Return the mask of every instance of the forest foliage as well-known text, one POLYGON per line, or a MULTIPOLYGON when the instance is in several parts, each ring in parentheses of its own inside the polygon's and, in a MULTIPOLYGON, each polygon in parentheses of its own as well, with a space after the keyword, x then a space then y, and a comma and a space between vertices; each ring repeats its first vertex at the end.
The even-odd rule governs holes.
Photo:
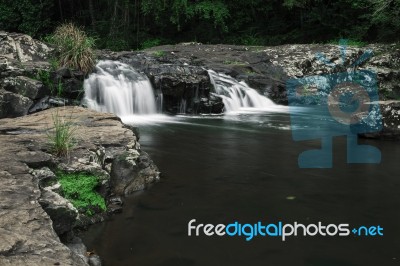
POLYGON ((342 38, 346 38, 361 42, 397 42, 400 31, 400 0, 341 0, 335 1, 323 0, 194 0, 42 0, 1 0, 0 5, 0 30, 26 33, 38 38, 43 38, 52 32, 59 24, 72 22, 86 31, 96 42, 97 47, 118 50, 140 49, 162 44, 184 42, 223 43, 254 45, 273 45, 287 43, 297 43, 328 42, 342 38))

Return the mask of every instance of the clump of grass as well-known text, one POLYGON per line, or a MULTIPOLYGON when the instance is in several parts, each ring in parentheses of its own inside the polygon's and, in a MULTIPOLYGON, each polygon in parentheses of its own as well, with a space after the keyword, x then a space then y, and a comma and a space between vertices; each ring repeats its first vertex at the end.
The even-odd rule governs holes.
POLYGON ((97 212, 106 211, 106 206, 104 198, 95 191, 95 188, 99 185, 99 180, 96 176, 83 173, 72 173, 70 174, 62 173, 58 175, 59 181, 61 185, 61 192, 64 197, 71 201, 75 208, 76 208, 81 212, 86 214, 90 216, 97 212))
POLYGON ((157 57, 161 57, 165 55, 165 52, 160 50, 153 52, 153 55, 157 57))
POLYGON ((93 50, 94 46, 94 38, 88 37, 84 31, 80 29, 72 23, 66 23, 68 24, 63 24, 56 28, 55 32, 48 39, 48 41, 57 46, 59 54, 57 60, 60 66, 74 69, 78 69, 86 73, 90 72, 93 69, 95 60, 94 59, 94 54, 93 50))
POLYGON ((69 153, 71 148, 74 146, 75 142, 74 136, 76 131, 76 126, 72 123, 71 119, 66 120, 65 118, 60 116, 58 111, 54 114, 52 114, 53 129, 48 132, 47 135, 51 146, 51 150, 58 156, 67 156, 69 153))

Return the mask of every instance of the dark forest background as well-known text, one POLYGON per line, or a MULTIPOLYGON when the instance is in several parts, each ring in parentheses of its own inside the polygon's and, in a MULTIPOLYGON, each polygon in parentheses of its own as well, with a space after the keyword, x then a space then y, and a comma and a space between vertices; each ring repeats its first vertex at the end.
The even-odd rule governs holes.
POLYGON ((340 0, 336 1, 322 0, 217 0, 213 1, 209 0, 0 0, 0 30, 26 33, 43 40, 59 25, 65 22, 72 22, 82 28, 91 36, 95 38, 97 47, 118 50, 140 49, 162 44, 183 42, 224 43, 250 45, 274 45, 288 43, 336 42, 341 38, 346 38, 355 44, 361 45, 368 42, 398 42, 400 30, 400 0, 340 0))

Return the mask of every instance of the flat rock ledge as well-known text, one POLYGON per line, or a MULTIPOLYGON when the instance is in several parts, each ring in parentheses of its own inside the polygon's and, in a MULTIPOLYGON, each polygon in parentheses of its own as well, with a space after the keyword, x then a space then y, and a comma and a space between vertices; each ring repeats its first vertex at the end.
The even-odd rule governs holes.
MULTIPOLYGON (((57 169, 68 172, 85 172, 100 176, 103 180, 99 193, 108 199, 108 207, 120 203, 119 197, 144 188, 149 184, 159 179, 159 173, 157 168, 145 152, 141 151, 135 135, 131 129, 123 124, 114 114, 99 113, 80 107, 62 107, 48 110, 30 115, 12 119, 0 119, 0 265, 94 265, 91 258, 87 258, 84 254, 78 254, 76 250, 85 249, 69 248, 62 243, 63 238, 62 234, 68 234, 67 230, 72 230, 74 220, 67 224, 61 224, 62 220, 52 221, 52 213, 45 206, 61 204, 65 207, 72 205, 54 194, 52 190, 44 186, 40 177, 57 169), (56 115, 72 121, 76 128, 75 134, 76 144, 67 157, 58 157, 51 154, 48 133, 52 131, 53 123, 51 118, 56 115)), ((80 218, 81 214, 77 213, 76 220, 80 218)))

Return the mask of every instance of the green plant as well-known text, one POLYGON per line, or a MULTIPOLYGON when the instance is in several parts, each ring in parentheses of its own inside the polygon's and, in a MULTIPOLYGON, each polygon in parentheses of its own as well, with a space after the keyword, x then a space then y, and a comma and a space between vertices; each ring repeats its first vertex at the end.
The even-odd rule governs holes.
POLYGON ((40 69, 37 73, 35 78, 40 81, 46 86, 50 87, 51 83, 52 84, 50 76, 50 73, 48 71, 42 70, 40 69))
POLYGON ((60 97, 61 97, 63 90, 63 84, 60 82, 58 82, 57 87, 57 96, 60 97))
POLYGON ((106 210, 106 206, 104 198, 95 191, 95 189, 99 183, 99 178, 93 175, 82 173, 73 173, 69 174, 63 173, 59 173, 58 175, 61 186, 61 190, 64 197, 71 201, 74 206, 80 211, 88 215, 92 215, 96 212, 106 210))
POLYGON ((74 146, 75 142, 74 138, 76 130, 76 126, 71 122, 71 117, 67 120, 59 114, 58 109, 55 114, 52 114, 53 129, 48 131, 47 136, 49 140, 51 146, 51 150, 58 156, 68 156, 70 149, 74 146))
POLYGON ((142 48, 140 49, 145 49, 160 45, 161 41, 162 40, 155 38, 157 39, 148 39, 142 42, 140 46, 142 48))
POLYGON ((153 55, 157 57, 161 57, 165 55, 165 51, 155 51, 154 50, 153 55))
POLYGON ((49 58, 49 62, 51 66, 51 70, 54 71, 58 69, 56 68, 58 68, 60 64, 57 58, 54 57, 50 57, 52 58, 49 58))
POLYGON ((66 24, 62 24, 61 26, 57 27, 53 35, 49 37, 49 41, 53 44, 57 46, 58 50, 58 61, 60 66, 76 69, 83 71, 84 73, 88 73, 94 66, 95 61, 94 56, 93 50, 95 42, 93 38, 86 35, 86 33, 71 23, 66 24))

